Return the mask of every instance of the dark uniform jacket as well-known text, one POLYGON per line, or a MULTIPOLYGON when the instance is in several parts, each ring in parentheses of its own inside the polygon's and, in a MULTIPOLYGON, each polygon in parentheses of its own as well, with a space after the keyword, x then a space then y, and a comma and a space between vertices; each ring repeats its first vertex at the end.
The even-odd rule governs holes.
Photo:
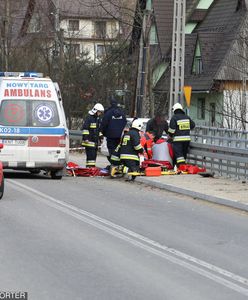
POLYGON ((195 124, 193 120, 182 111, 180 110, 176 110, 170 121, 169 127, 168 131, 169 135, 173 137, 173 142, 178 142, 189 141, 191 140, 190 135, 190 130, 194 128, 195 124))
POLYGON ((140 135, 138 130, 134 128, 131 128, 124 136, 121 143, 120 154, 120 159, 123 160, 134 160, 139 161, 139 153, 143 153, 143 148, 140 143, 140 135))
POLYGON ((147 122, 146 128, 146 132, 153 132, 156 140, 162 137, 163 132, 164 130, 167 134, 168 128, 168 124, 166 120, 165 120, 159 124, 156 121, 154 117, 147 122))
POLYGON ((102 131, 103 135, 110 139, 117 139, 121 137, 122 133, 123 130, 127 122, 125 115, 125 114, 121 108, 116 105, 112 105, 104 114, 104 116, 102 120, 101 129, 101 133, 102 131))
POLYGON ((82 146, 94 148, 97 148, 98 146, 99 139, 102 135, 100 131, 101 118, 99 116, 95 115, 91 115, 89 114, 86 118, 82 128, 82 146))

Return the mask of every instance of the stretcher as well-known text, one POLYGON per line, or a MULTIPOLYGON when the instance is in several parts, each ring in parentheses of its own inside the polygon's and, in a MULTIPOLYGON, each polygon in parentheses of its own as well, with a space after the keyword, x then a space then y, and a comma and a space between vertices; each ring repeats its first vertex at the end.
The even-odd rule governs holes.
POLYGON ((182 172, 171 170, 166 170, 160 167, 148 167, 144 169, 143 168, 136 172, 123 172, 124 166, 122 165, 118 165, 120 166, 111 166, 110 171, 110 176, 113 178, 119 177, 123 177, 126 173, 126 175, 131 177, 142 176, 152 176, 171 175, 176 175, 182 172))
POLYGON ((135 172, 126 172, 122 170, 124 170, 124 166, 123 165, 115 166, 111 166, 110 171, 110 176, 113 178, 118 177, 122 177, 126 174, 131 177, 142 176, 146 176, 150 177, 155 176, 174 175, 185 174, 195 174, 207 172, 205 168, 199 168, 198 166, 192 165, 187 164, 182 166, 176 170, 172 169, 173 170, 169 169, 169 170, 162 166, 158 166, 142 168, 139 171, 135 172))

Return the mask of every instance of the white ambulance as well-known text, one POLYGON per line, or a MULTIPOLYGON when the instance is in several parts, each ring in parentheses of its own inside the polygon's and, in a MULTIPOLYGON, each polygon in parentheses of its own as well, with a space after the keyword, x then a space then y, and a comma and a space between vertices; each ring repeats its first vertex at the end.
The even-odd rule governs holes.
POLYGON ((40 73, 0 72, 0 143, 4 143, 4 147, 0 153, 0 158, 4 168, 22 170, 27 170, 33 173, 38 173, 43 170, 50 174, 53 179, 61 179, 66 165, 69 154, 69 133, 66 122, 60 91, 58 85, 49 78, 44 76, 40 73))

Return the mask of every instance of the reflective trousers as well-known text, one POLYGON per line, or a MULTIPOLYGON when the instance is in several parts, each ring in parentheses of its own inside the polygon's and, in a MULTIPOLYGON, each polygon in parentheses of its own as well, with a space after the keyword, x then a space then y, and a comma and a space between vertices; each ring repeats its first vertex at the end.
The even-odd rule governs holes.
POLYGON ((96 165, 97 149, 94 147, 85 147, 86 155, 86 167, 95 167, 96 165))
POLYGON ((175 160, 175 162, 177 166, 181 164, 185 164, 187 156, 189 146, 190 142, 191 141, 185 141, 181 142, 173 142, 172 147, 173 145, 173 149, 175 160))
POLYGON ((128 171, 131 172, 135 172, 139 170, 139 163, 140 165, 139 161, 136 160, 122 159, 121 158, 121 162, 124 166, 128 167, 128 171))

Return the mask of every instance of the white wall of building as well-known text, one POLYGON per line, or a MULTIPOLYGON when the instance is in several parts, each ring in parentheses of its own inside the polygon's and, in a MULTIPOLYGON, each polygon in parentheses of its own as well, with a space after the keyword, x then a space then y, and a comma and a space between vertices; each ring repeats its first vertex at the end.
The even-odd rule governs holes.
MULTIPOLYGON (((105 47, 106 45, 111 44, 113 40, 117 38, 120 30, 119 23, 115 20, 106 21, 106 37, 102 38, 98 38, 95 33, 95 21, 87 19, 82 19, 78 20, 79 22, 79 30, 75 31, 69 31, 69 19, 61 20, 60 26, 64 31, 64 35, 65 43, 80 44, 80 52, 87 52, 90 59, 95 61, 99 60, 95 56, 100 52, 96 49, 100 47, 105 47)), ((103 20, 98 20, 101 21, 103 20)))

